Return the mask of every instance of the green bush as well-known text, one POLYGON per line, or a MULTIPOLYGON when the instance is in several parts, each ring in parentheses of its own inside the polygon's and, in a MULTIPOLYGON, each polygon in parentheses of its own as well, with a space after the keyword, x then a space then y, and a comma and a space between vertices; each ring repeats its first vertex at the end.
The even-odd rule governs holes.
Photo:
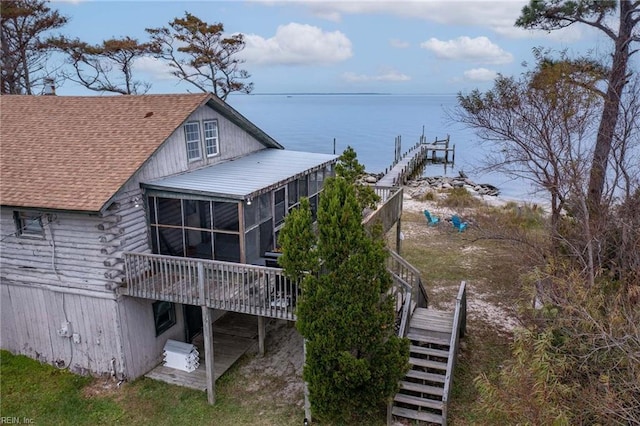
POLYGON ((470 193, 463 187, 458 187, 450 189, 446 193, 446 197, 438 201, 438 203, 440 206, 452 208, 466 208, 477 207, 482 205, 482 201, 475 197, 470 193))

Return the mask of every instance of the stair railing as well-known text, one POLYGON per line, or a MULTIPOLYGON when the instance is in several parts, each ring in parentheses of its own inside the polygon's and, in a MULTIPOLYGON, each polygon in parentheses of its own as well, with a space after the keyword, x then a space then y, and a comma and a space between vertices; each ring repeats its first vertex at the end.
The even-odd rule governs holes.
POLYGON ((388 250, 390 254, 387 260, 387 268, 406 282, 411 286, 412 297, 417 306, 426 308, 428 304, 428 297, 422 281, 420 271, 408 262, 397 253, 389 248, 388 250))
POLYGON ((400 308, 396 311, 400 316, 400 323, 398 328, 397 335, 401 337, 406 337, 411 319, 412 289, 411 285, 399 276, 393 271, 389 270, 390 273, 394 282, 396 300, 400 299, 401 303, 400 308))
POLYGON ((449 352, 442 399, 443 405, 442 412, 443 426, 446 426, 447 418, 447 408, 452 386, 453 375, 459 343, 459 339, 464 336, 466 329, 466 311, 467 307, 466 296, 466 282, 462 280, 456 300, 455 310, 453 320, 453 327, 451 336, 449 352))

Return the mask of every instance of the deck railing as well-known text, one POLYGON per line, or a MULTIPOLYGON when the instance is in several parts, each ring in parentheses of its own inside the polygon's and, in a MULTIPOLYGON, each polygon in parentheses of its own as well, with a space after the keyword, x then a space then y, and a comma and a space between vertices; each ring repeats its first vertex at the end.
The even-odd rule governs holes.
POLYGON ((298 286, 284 276, 282 269, 220 261, 138 253, 124 253, 124 260, 126 283, 119 292, 129 296, 207 307, 289 320, 296 320, 294 309, 298 293, 298 286))
POLYGON ((457 295, 453 321, 453 327, 450 342, 450 347, 445 378, 442 401, 443 405, 442 411, 443 425, 446 425, 447 415, 447 407, 451 392, 452 386, 453 375, 459 343, 459 339, 464 336, 466 329, 466 312, 467 308, 466 295, 466 282, 462 281, 457 295))
POLYGON ((381 201, 376 210, 363 219, 363 223, 365 227, 369 227, 377 223, 381 223, 383 233, 388 232, 391 228, 397 222, 400 217, 402 212, 403 188, 399 187, 377 187, 376 192, 381 197, 381 201))

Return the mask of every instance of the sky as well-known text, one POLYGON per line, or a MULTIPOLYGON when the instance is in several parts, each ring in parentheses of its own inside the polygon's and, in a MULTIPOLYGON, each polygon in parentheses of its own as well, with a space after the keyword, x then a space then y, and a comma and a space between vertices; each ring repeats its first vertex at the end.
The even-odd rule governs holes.
MULTIPOLYGON (((50 6, 70 18, 69 23, 60 29, 59 33, 94 44, 110 38, 129 36, 142 42, 148 40, 145 28, 159 28, 188 12, 210 24, 222 22, 226 34, 243 33, 247 45, 240 54, 254 84, 254 94, 275 93, 353 93, 448 94, 489 89, 497 74, 517 75, 524 71, 523 63, 533 64, 533 47, 545 47, 575 55, 588 53, 604 58, 611 47, 610 42, 586 26, 574 26, 550 33, 517 28, 513 25, 527 1, 513 0, 489 1, 472 0, 356 1, 214 1, 100 1, 69 0, 53 2, 50 6)), ((196 87, 177 80, 168 73, 166 65, 153 58, 143 58, 136 63, 134 76, 153 84, 148 93, 180 93, 197 91, 196 87)), ((96 93, 66 81, 56 90, 59 95, 87 95, 96 93)))

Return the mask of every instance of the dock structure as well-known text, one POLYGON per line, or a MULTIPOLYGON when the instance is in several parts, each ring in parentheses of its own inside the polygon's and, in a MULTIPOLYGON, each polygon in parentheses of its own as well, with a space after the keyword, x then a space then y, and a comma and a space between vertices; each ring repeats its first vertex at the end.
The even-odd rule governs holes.
POLYGON ((420 137, 420 141, 403 154, 401 154, 401 140, 398 136, 395 141, 395 158, 393 163, 385 170, 384 175, 378 182, 376 186, 385 187, 391 187, 405 184, 411 175, 419 169, 428 161, 435 163, 453 163, 455 159, 455 144, 451 148, 449 135, 444 139, 440 140, 436 138, 434 142, 428 143, 424 135, 420 137))

